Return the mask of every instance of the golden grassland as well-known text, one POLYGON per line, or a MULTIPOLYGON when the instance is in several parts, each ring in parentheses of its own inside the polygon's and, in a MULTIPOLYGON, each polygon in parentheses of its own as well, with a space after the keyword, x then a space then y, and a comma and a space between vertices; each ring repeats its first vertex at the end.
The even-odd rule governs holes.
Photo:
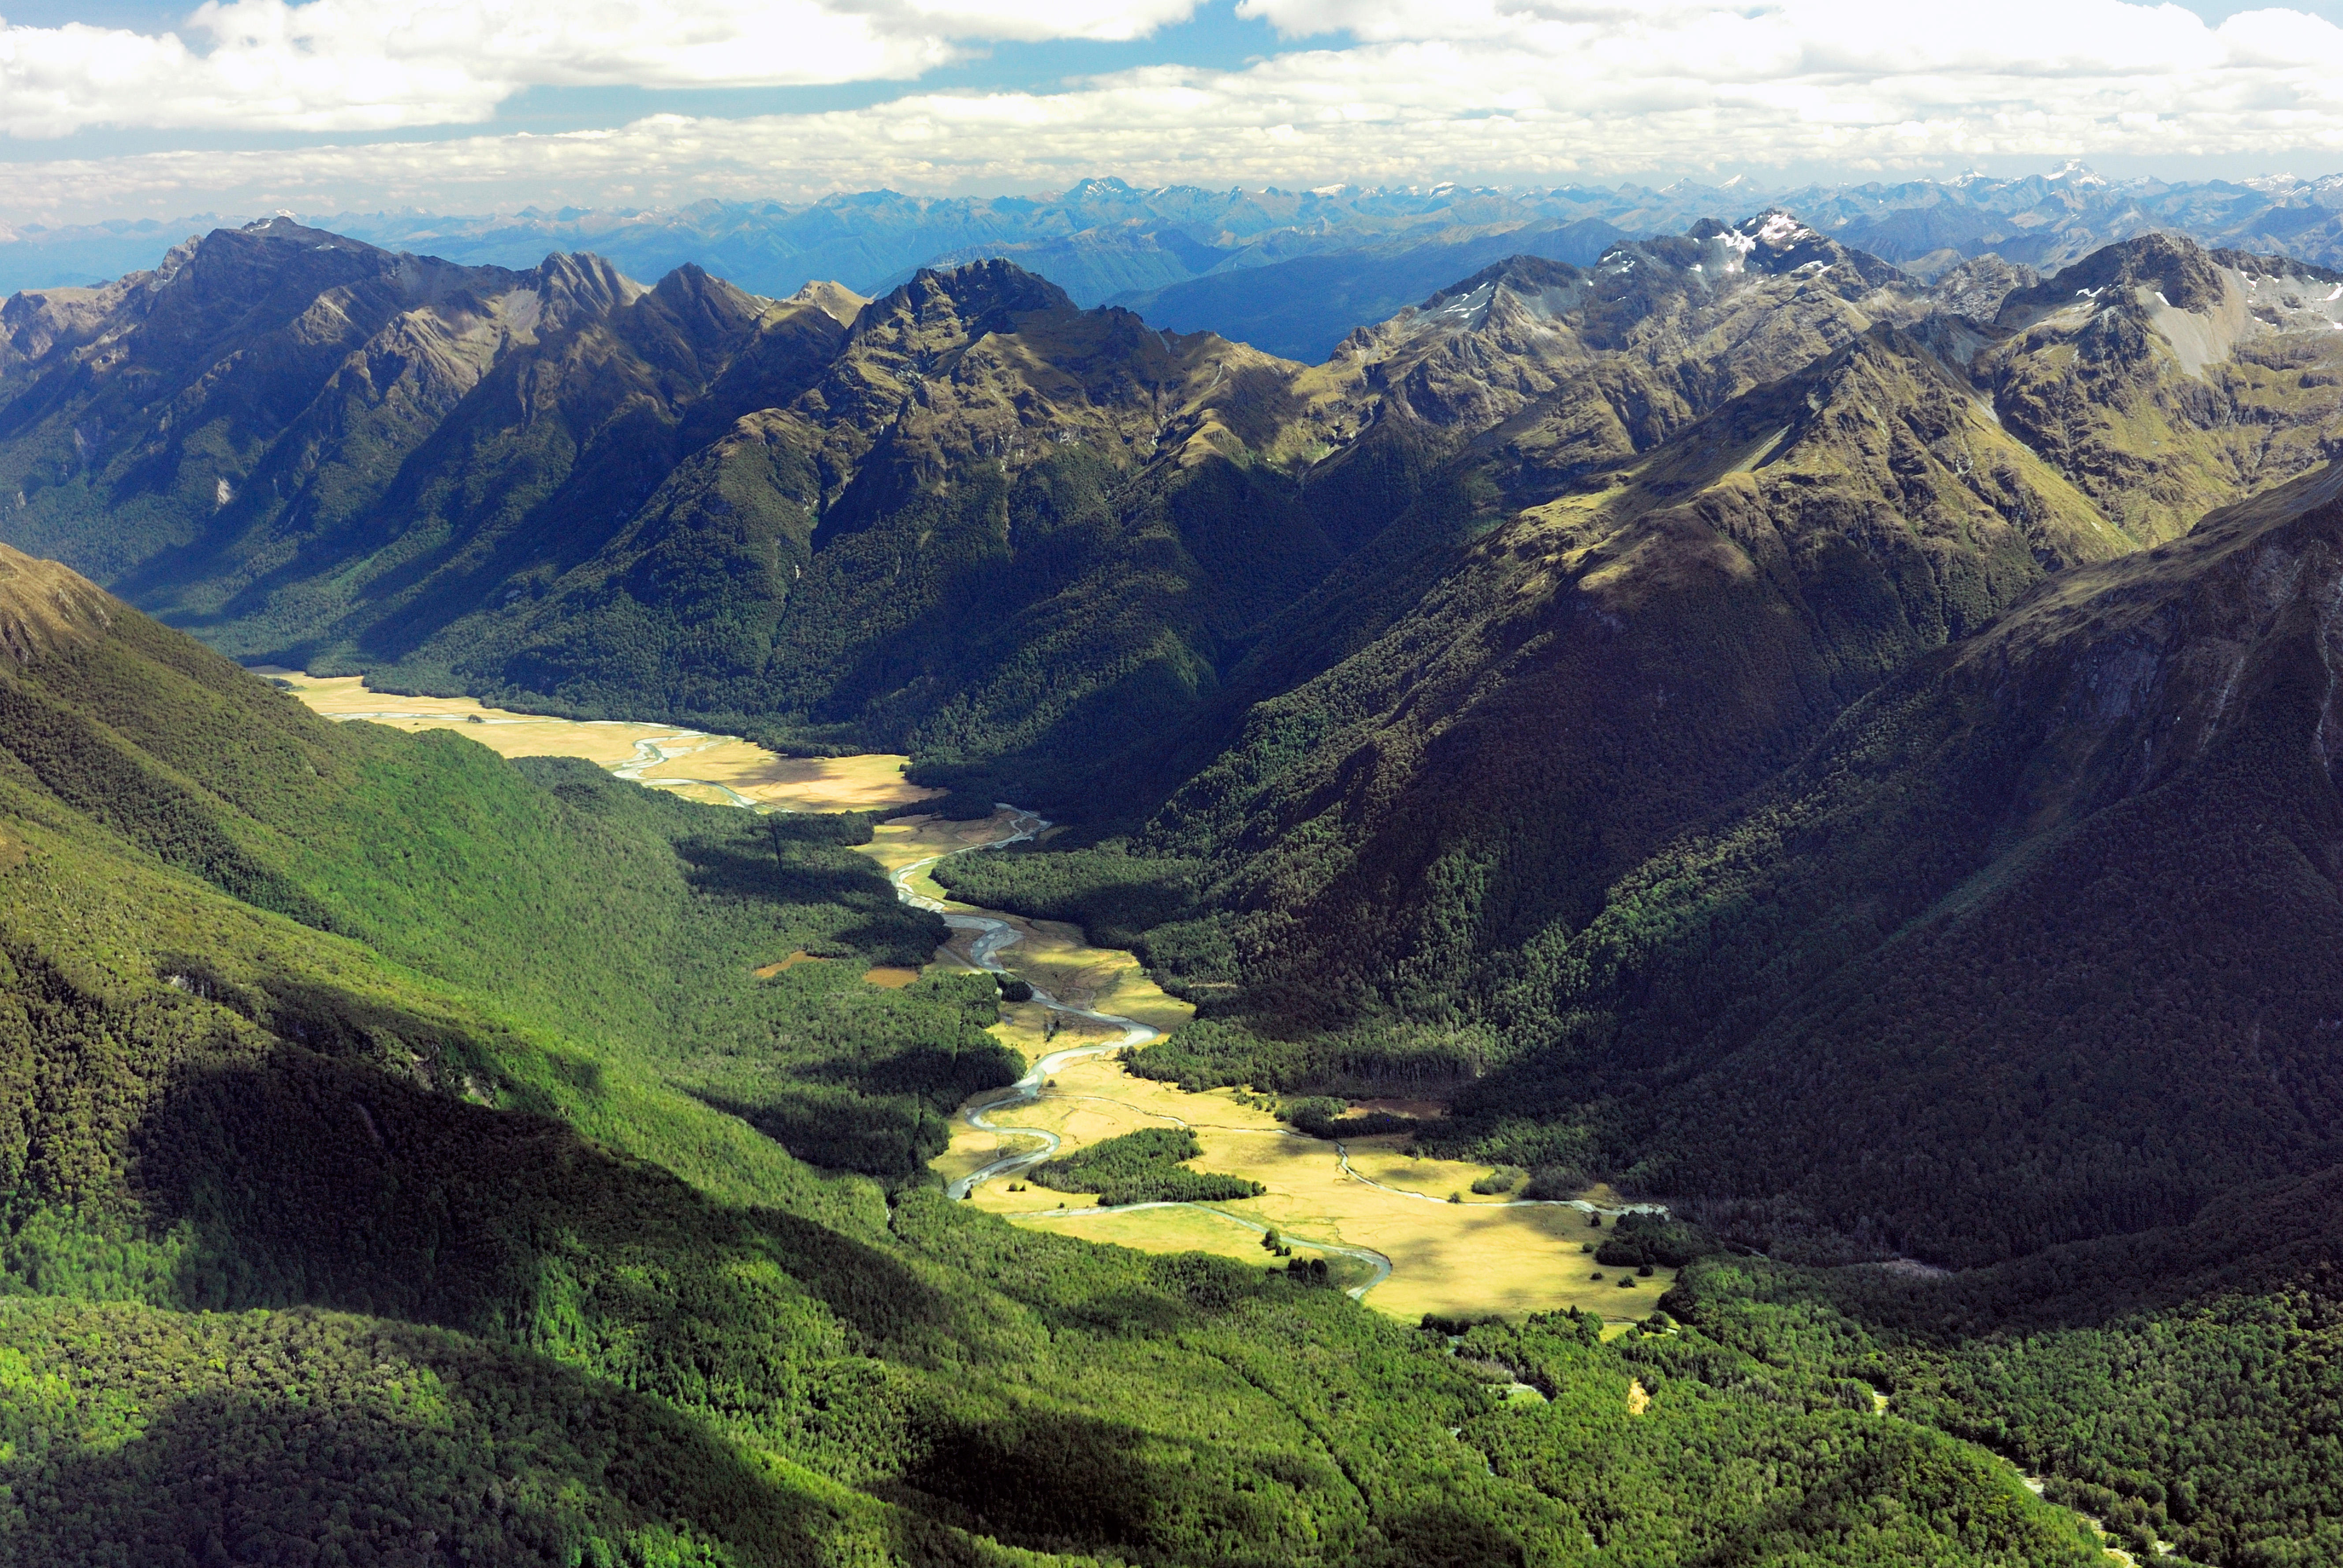
MULTIPOLYGON (((1620 1322, 1649 1316, 1674 1276, 1667 1270, 1642 1279, 1592 1261, 1602 1233, 1575 1208, 1516 1203, 1471 1191, 1489 1166, 1408 1156, 1403 1137, 1349 1142, 1349 1171, 1332 1144, 1299 1135, 1232 1090, 1196 1094, 1130 1075, 1117 1057, 1092 1057, 1063 1065, 1033 1103, 995 1113, 1003 1126, 1051 1131, 1067 1152, 1147 1126, 1189 1125, 1204 1149, 1196 1167, 1261 1181, 1264 1195, 1237 1203, 1099 1213, 1093 1201, 999 1177, 978 1187, 970 1201, 1014 1222, 1157 1252, 1203 1251, 1267 1266, 1259 1231, 1232 1218, 1238 1213, 1283 1232, 1300 1257, 1321 1255, 1311 1242, 1370 1248, 1391 1259, 1393 1273, 1364 1299, 1386 1313, 1410 1322, 1426 1312, 1512 1314, 1575 1306, 1620 1322)), ((1125 1016, 1169 1031, 1193 1018, 1193 1009, 1160 990, 1131 953, 1089 947, 1077 928, 960 905, 923 869, 907 879, 910 890, 955 910, 1004 921, 1021 934, 1000 956, 1011 970, 1070 1004, 1125 1016)), ((889 871, 1004 837, 1014 826, 1006 813, 979 823, 916 817, 881 825, 865 851, 889 871)), ((1029 1003, 1006 1005, 994 1033, 1031 1061, 1050 1052, 1114 1040, 1118 1030, 1029 1003)), ((1008 1152, 1032 1147, 1032 1140, 977 1130, 960 1118, 935 1170, 949 1182, 1008 1152)), ((934 961, 969 968, 974 932, 955 932, 934 961)), ((1590 1201, 1615 1202, 1615 1194, 1598 1190, 1590 1201)))
POLYGON ((729 790, 762 805, 820 812, 879 809, 929 799, 940 792, 913 785, 901 777, 906 758, 888 753, 823 759, 782 758, 742 739, 709 736, 693 749, 629 775, 655 787, 685 779, 721 788, 703 791, 721 802, 720 790, 729 790))
POLYGON ((710 735, 677 726, 612 721, 580 721, 488 708, 469 698, 408 697, 367 690, 361 677, 319 678, 276 667, 255 667, 255 673, 281 678, 310 709, 334 719, 365 719, 407 730, 452 729, 507 757, 554 755, 578 757, 636 779, 713 804, 739 804, 736 795, 758 805, 805 811, 873 809, 917 802, 939 792, 910 784, 900 772, 907 759, 888 753, 830 759, 784 758, 739 738, 710 735))
MULTIPOLYGON (((1089 946, 1079 927, 960 904, 923 869, 906 881, 910 892, 942 902, 947 912, 977 914, 1005 923, 1019 933, 1019 940, 1000 952, 999 959, 1014 974, 1046 990, 1067 1005, 1126 1017, 1166 1031, 1192 1020, 1195 1009, 1157 988, 1132 953, 1089 946)), ((982 820, 959 823, 930 817, 909 818, 878 825, 872 842, 861 849, 891 874, 924 859, 993 841, 1013 830, 1014 819, 1007 812, 982 820)), ((1019 1021, 1002 1030, 1002 1037, 1031 1057, 1081 1042, 1094 1031, 1101 1040, 1114 1038, 1121 1031, 1079 1020, 1059 1020, 1054 1039, 1050 1036, 1048 1010, 1033 1007, 1018 1012, 1019 1021)), ((956 930, 936 956, 937 963, 972 969, 970 946, 980 933, 956 930)))
MULTIPOLYGON (((1574 1306, 1622 1322, 1649 1316, 1674 1276, 1664 1269, 1647 1278, 1594 1263, 1590 1252, 1603 1234, 1575 1208, 1510 1203, 1470 1192, 1488 1167, 1407 1156, 1398 1137, 1353 1141, 1347 1173, 1332 1144, 1297 1134, 1228 1090, 1191 1095, 1170 1085, 1131 1077, 1115 1058, 1091 1058, 1065 1065, 1037 1103, 996 1115, 1005 1124, 1055 1131, 1068 1151, 1146 1126, 1188 1125, 1203 1147, 1197 1169, 1251 1178, 1268 1189, 1262 1197, 1232 1203, 1114 1213, 1084 1212, 1092 1201, 996 1179, 979 1188, 970 1201, 1016 1222, 1151 1251, 1203 1251, 1264 1263, 1259 1233, 1219 1214, 1242 1214, 1279 1230, 1306 1257, 1311 1241, 1370 1248, 1391 1259, 1393 1274, 1365 1297, 1366 1303, 1406 1322, 1428 1312, 1520 1314, 1574 1306)), ((1001 1152, 1002 1140, 962 1123, 938 1170, 965 1175, 1001 1152)))
MULTIPOLYGON (((878 825, 872 841, 860 849, 890 875, 913 863, 997 840, 1012 830, 1009 813, 995 813, 992 817, 974 821, 951 821, 931 816, 914 816, 878 825)), ((907 880, 908 890, 920 897, 948 901, 948 892, 923 869, 907 880)))

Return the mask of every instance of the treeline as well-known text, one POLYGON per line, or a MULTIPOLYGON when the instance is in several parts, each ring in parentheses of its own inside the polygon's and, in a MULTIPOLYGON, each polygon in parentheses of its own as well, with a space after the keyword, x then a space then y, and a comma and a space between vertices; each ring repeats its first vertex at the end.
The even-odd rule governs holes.
POLYGON ((1179 1084, 1191 1092, 1236 1084, 1274 1091, 1414 1096, 1448 1094, 1472 1080, 1488 1059, 1491 1040, 1483 1030, 1419 1026, 1394 1020, 1333 1033, 1282 1038, 1258 1031, 1243 1020, 1204 1017, 1129 1054, 1128 1066, 1135 1075, 1179 1084))
MULTIPOLYGON (((1135 951, 1166 990, 1208 1009, 1227 1003, 1235 966, 1223 920, 1209 908, 1204 897, 1206 867, 1202 861, 1134 855, 1122 839, 1113 839, 1067 848, 1017 846, 983 855, 957 857, 938 866, 936 879, 961 900, 1079 925, 1092 944, 1135 951)), ((921 782, 943 784, 959 776, 954 770, 925 766, 914 771, 921 782)))

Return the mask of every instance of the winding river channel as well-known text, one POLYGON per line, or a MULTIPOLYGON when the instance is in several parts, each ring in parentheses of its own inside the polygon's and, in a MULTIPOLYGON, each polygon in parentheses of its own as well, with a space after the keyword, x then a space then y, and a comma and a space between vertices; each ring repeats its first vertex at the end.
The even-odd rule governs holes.
MULTIPOLYGON (((1155 1028, 1126 1017, 1073 1006, 1034 985, 1031 1000, 1058 1015, 1122 1029, 1123 1034, 1111 1041, 1053 1052, 1038 1060, 1023 1077, 996 1096, 970 1102, 961 1113, 970 1126, 1001 1137, 1031 1140, 1034 1147, 997 1159, 946 1187, 949 1198, 965 1201, 979 1184, 1037 1166, 1057 1152, 1062 1141, 1051 1131, 996 1121, 993 1116, 1037 1102, 1050 1080, 1067 1063, 1088 1057, 1109 1055, 1161 1038, 1155 1028)), ((900 900, 940 915, 950 929, 975 933, 970 954, 979 969, 999 975, 1009 972, 998 955, 1023 938, 1009 922, 979 911, 956 909, 914 891, 910 882, 947 857, 1032 839, 1050 824, 1037 815, 1002 803, 998 809, 1011 814, 1010 830, 1000 837, 909 863, 890 874, 900 900)), ((1371 1266, 1373 1277, 1347 1292, 1358 1299, 1391 1274, 1392 1261, 1381 1251, 1342 1243, 1322 1241, 1281 1230, 1282 1238, 1325 1254, 1354 1258, 1371 1266)), ((1273 1227, 1221 1209, 1197 1203, 1151 1201, 1079 1211, 1086 1216, 1174 1208, 1199 1209, 1267 1236, 1273 1227)))
MULTIPOLYGON (((1160 1030, 1129 1017, 1073 1006, 1035 985, 1032 1000, 1056 1014, 1123 1030, 1112 1040, 1049 1053, 1037 1060, 1019 1081, 996 1095, 972 1101, 961 1112, 969 1126, 999 1137, 1028 1140, 1032 1146, 998 1158, 947 1185, 952 1200, 966 1200, 980 1184, 1038 1166, 1059 1151, 1062 1141, 1054 1131, 997 1119, 1038 1101, 1052 1078, 1067 1064, 1084 1058, 1111 1055, 1160 1038, 1160 1030)), ((895 869, 890 877, 900 900, 940 915, 951 930, 973 934, 970 952, 976 967, 997 975, 1009 972, 1000 955, 1023 938, 1011 922, 980 910, 955 907, 915 891, 910 883, 946 857, 1032 840, 1050 825, 1036 814, 1003 803, 997 808, 1010 816, 1008 830, 998 837, 917 860, 895 869)), ((1348 1292, 1361 1298, 1392 1273, 1392 1260, 1382 1251, 1346 1243, 1320 1241, 1214 1206, 1190 1202, 1152 1201, 1064 1211, 1084 1217, 1173 1208, 1197 1209, 1267 1236, 1275 1228, 1282 1239, 1326 1254, 1354 1258, 1371 1266, 1373 1277, 1348 1292)), ((1658 1203, 1599 1206, 1584 1200, 1520 1200, 1494 1207, 1564 1207, 1612 1216, 1630 1212, 1666 1212, 1658 1203)), ((1342 1175, 1397 1197, 1443 1205, 1445 1200, 1375 1181, 1352 1166, 1349 1150, 1338 1141, 1332 1146, 1342 1175)), ((1297 1131, 1284 1135, 1315 1142, 1297 1131)))
MULTIPOLYGON (((1202 1201, 1017 1211, 1016 1223, 1084 1231, 1107 1215, 1105 1231, 1153 1251, 1190 1239, 1219 1251, 1208 1230, 1223 1222, 1363 1264, 1371 1276, 1351 1296, 1381 1287, 1377 1302, 1393 1311, 1536 1311, 1569 1298, 1613 1315, 1643 1315, 1650 1302, 1591 1292, 1589 1276, 1575 1270, 1583 1236, 1543 1222, 1529 1210, 1577 1210, 1604 1216, 1660 1207, 1568 1200, 1444 1200, 1423 1187, 1423 1171, 1398 1167, 1385 1140, 1330 1145, 1247 1111, 1234 1126, 1197 1099, 1212 1121, 1184 1121, 1197 1112, 1166 1085, 1133 1084, 1099 1095, 1055 1088, 1051 1078, 1121 1078, 1106 1059, 1156 1039, 1180 1008, 1147 1012, 1160 999, 1121 1001, 1122 981, 1090 1000, 1147 1014, 1155 1023, 1070 1002, 1037 986, 1032 997, 1051 1024, 1079 1024, 1085 1043, 1045 1054, 1012 1086, 980 1096, 960 1110, 964 1124, 1013 1147, 989 1151, 984 1167, 948 1185, 952 1196, 992 1204, 983 1184, 1029 1170, 1064 1149, 1059 1131, 1025 1124, 1078 1114, 1061 1100, 1101 1100, 1131 1114, 1190 1128, 1270 1181, 1269 1219, 1202 1201), (1275 1139, 1231 1154, 1228 1141, 1275 1139), (1493 1231, 1487 1222, 1507 1211, 1517 1223, 1493 1231), (1193 1216, 1146 1216, 1145 1210, 1195 1210, 1193 1216), (1373 1245, 1313 1238, 1359 1234, 1373 1245), (1190 1227, 1209 1215, 1207 1233, 1190 1227)), ((910 806, 931 794, 904 781, 901 756, 782 760, 737 739, 666 724, 587 722, 484 708, 469 699, 415 699, 364 689, 362 678, 323 678, 265 667, 266 674, 326 718, 456 730, 507 756, 580 756, 628 780, 756 811, 860 811, 910 806)), ((1005 972, 1010 949, 1032 939, 1038 951, 1017 950, 1027 972, 1047 972, 1058 990, 1082 994, 1103 953, 1058 979, 1057 937, 1009 915, 943 900, 922 875, 948 854, 1034 840, 1050 827, 1038 814, 1002 805, 995 824, 890 872, 898 899, 943 918, 953 932, 953 950, 988 972, 1005 972)), ((1435 1186, 1469 1181, 1474 1172, 1446 1161, 1435 1186)), ((1066 1142, 1092 1136, 1069 1127, 1066 1142)))

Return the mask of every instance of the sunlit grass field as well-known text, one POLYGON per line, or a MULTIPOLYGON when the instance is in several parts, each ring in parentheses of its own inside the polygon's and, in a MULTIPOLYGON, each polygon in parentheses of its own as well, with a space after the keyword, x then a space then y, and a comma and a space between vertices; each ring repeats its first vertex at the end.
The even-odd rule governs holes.
POLYGON ((644 783, 667 788, 707 803, 736 804, 727 790, 763 806, 819 812, 876 809, 919 801, 938 793, 911 784, 901 775, 906 758, 890 753, 820 759, 783 758, 743 739, 703 733, 679 726, 615 721, 582 721, 488 708, 469 698, 409 697, 368 690, 360 677, 319 678, 276 667, 256 667, 255 673, 283 680, 309 708, 331 719, 369 720, 408 731, 451 729, 507 757, 558 755, 581 758, 644 783), (643 767, 646 742, 655 748, 659 759, 643 767))
MULTIPOLYGON (((1299 1134, 1228 1090, 1192 1095, 1165 1083, 1131 1077, 1113 1058, 1091 1058, 1063 1066, 1037 1103, 995 1116, 1003 1124, 1055 1131, 1066 1152, 1145 1127, 1189 1125, 1204 1149, 1196 1169, 1250 1178, 1268 1188, 1259 1198, 1207 1206, 1100 1213, 1090 1199, 997 1179, 977 1189, 970 1201, 1018 1222, 1155 1252, 1196 1250, 1267 1264, 1257 1231, 1217 1214, 1240 1215, 1277 1228, 1306 1257, 1312 1241, 1366 1247, 1391 1259, 1393 1274, 1365 1296, 1366 1304, 1409 1322, 1426 1312, 1523 1314, 1574 1306, 1618 1322, 1649 1316, 1674 1277, 1667 1269, 1647 1277, 1595 1263, 1589 1251, 1604 1235, 1580 1210, 1555 1204, 1521 1204, 1471 1193, 1472 1181, 1490 1173, 1487 1166, 1408 1157, 1397 1137, 1348 1141, 1353 1171, 1345 1172, 1334 1144, 1299 1134)), ((1004 1150, 1002 1138, 960 1123, 936 1169, 949 1179, 972 1171, 1004 1150)))

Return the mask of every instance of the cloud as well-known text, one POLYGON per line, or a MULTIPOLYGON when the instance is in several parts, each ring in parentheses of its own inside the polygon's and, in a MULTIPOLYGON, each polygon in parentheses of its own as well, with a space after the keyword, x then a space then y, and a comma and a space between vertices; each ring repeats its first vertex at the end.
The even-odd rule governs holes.
POLYGON ((427 0, 416 5, 366 0, 208 0, 190 16, 183 36, 78 25, 0 28, 0 131, 15 137, 54 137, 91 126, 370 132, 487 120, 499 103, 527 86, 629 85, 650 87, 772 86, 912 77, 958 56, 970 42, 1051 38, 1130 39, 1189 16, 1196 0, 1057 0, 1044 7, 1001 0, 427 0))
MULTIPOLYGON (((662 116, 600 132, 0 166, 0 208, 13 213, 183 210, 196 204, 322 211, 411 203, 452 211, 536 201, 649 206, 714 196, 799 197, 882 186, 913 191, 1052 187, 1097 171, 1150 183, 1430 183, 1451 177, 1541 183, 1655 169, 1832 165, 1883 170, 2012 156, 2343 155, 2343 29, 2297 12, 2264 9, 2211 27, 2184 9, 2103 0, 1981 0, 1925 7, 1824 0, 1725 5, 1674 0, 1638 5, 1478 0, 1369 5, 1341 0, 1243 0, 1241 9, 1278 27, 1294 45, 1238 71, 1158 65, 1087 80, 1056 92, 910 95, 868 109, 727 120, 662 116)), ((719 68, 706 37, 679 35, 627 61, 618 21, 506 52, 582 81, 624 68, 634 81, 719 68)), ((924 34, 876 29, 869 70, 890 69, 884 49, 940 47, 1009 22, 1007 6, 920 9, 924 34)), ((1072 25, 1136 30, 1170 8, 1099 3, 1072 25)), ((446 70, 444 47, 401 44, 400 70, 446 70)), ((837 10, 823 24, 850 31, 882 13, 837 10)))

